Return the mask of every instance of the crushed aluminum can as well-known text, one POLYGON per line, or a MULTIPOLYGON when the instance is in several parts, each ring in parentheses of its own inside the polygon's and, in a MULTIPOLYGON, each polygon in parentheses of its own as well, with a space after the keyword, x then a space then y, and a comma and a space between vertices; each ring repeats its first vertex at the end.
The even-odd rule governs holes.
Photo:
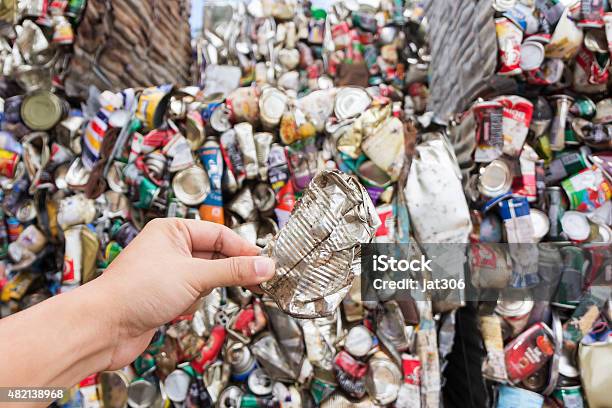
POLYGON ((500 317, 495 315, 488 315, 479 317, 480 328, 483 338, 487 354, 485 361, 483 363, 483 376, 489 379, 502 382, 507 380, 507 378, 503 347, 502 330, 500 317))
POLYGON ((336 355, 333 361, 334 370, 339 387, 350 396, 354 398, 360 398, 364 396, 366 392, 365 379, 366 372, 368 371, 369 366, 353 357, 345 351, 342 351, 336 355))
POLYGON ((511 382, 515 383, 523 380, 544 366, 554 353, 554 345, 552 332, 545 323, 539 322, 532 326, 506 345, 504 351, 508 378, 511 382))
POLYGON ((281 350, 279 344, 272 334, 266 332, 253 342, 251 348, 252 353, 256 358, 259 364, 270 378, 280 381, 292 382, 297 378, 298 374, 290 365, 281 350))
POLYGON ((259 178, 264 181, 267 181, 268 175, 268 161, 272 143, 275 137, 270 133, 266 132, 259 132, 254 135, 254 139, 256 148, 257 159, 259 170, 259 178))
POLYGON ((344 341, 344 346, 345 350, 355 357, 363 357, 369 353, 374 344, 374 339, 372 333, 368 329, 361 325, 359 325, 352 328, 348 333, 344 341))
POLYGON ((273 381, 266 374, 261 368, 257 368, 251 372, 248 377, 247 384, 250 391, 254 394, 260 396, 271 395, 273 388, 273 381))
POLYGON ((398 367, 383 353, 379 352, 372 357, 368 362, 368 371, 365 382, 368 394, 377 404, 384 405, 389 404, 396 400, 402 380, 402 374, 398 367))
POLYGON ((371 99, 367 92, 361 88, 355 87, 344 87, 338 91, 335 98, 334 113, 339 120, 342 120, 354 117, 365 111, 371 105, 371 99))
POLYGON ((497 408, 510 408, 514 407, 531 408, 542 408, 544 399, 540 394, 525 389, 512 387, 507 385, 501 385, 499 388, 499 394, 497 404, 497 408))
POLYGON ((497 197, 509 191, 512 184, 512 176, 511 169, 505 161, 501 160, 494 160, 485 167, 481 167, 478 182, 479 182, 478 187, 480 192, 484 195, 491 198, 497 197))
POLYGON ((193 166, 181 171, 175 176, 172 182, 172 188, 176 197, 182 202, 187 205, 197 205, 203 202, 209 193, 210 191, 210 182, 208 176, 204 170, 197 166, 193 166))
POLYGON ((233 127, 236 133, 236 138, 242 154, 245 172, 247 180, 256 178, 259 172, 258 168, 257 151, 253 136, 253 126, 247 122, 242 122, 233 127))
POLYGON ((260 98, 259 99, 259 105, 260 119, 264 127, 269 128, 273 128, 279 124, 282 116, 287 107, 288 99, 287 95, 281 91, 275 88, 270 87, 264 89, 260 98))
POLYGON ((303 194, 288 222, 275 238, 261 252, 273 258, 276 264, 276 274, 272 279, 259 286, 274 299, 281 309, 294 316, 311 318, 329 315, 337 308, 350 287, 353 277, 352 267, 356 257, 355 246, 359 243, 371 240, 380 222, 367 192, 354 179, 335 171, 323 171, 314 178, 303 194))

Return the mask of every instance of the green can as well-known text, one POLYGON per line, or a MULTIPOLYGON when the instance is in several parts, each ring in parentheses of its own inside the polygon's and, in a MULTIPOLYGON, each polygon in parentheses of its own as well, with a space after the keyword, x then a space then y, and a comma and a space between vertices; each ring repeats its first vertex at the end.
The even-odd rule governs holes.
POLYGON ((138 375, 143 375, 153 370, 156 366, 154 356, 147 352, 144 353, 137 357, 133 364, 135 370, 138 375))
POLYGON ((240 401, 240 408, 261 408, 269 406, 270 398, 259 397, 255 395, 251 394, 244 394, 240 401))
POLYGON ((310 392, 313 398, 316 405, 318 405, 327 398, 334 392, 337 387, 337 385, 333 376, 333 373, 321 370, 315 370, 315 375, 311 383, 310 392))
POLYGON ((594 116, 596 112, 596 106, 594 102, 590 99, 585 97, 581 97, 576 100, 573 105, 570 109, 570 112, 575 115, 585 118, 590 118, 594 116))
POLYGON ((113 241, 109 242, 105 249, 105 260, 107 265, 111 265, 110 264, 119 254, 123 248, 116 241, 113 241))
POLYGON ((139 199, 135 206, 136 208, 143 209, 149 209, 154 201, 160 193, 161 189, 150 180, 146 177, 142 177, 139 184, 139 199))
POLYGON ((562 387, 558 388, 553 392, 552 397, 556 400, 561 403, 564 408, 584 408, 584 402, 581 391, 581 386, 572 386, 570 387, 562 387))

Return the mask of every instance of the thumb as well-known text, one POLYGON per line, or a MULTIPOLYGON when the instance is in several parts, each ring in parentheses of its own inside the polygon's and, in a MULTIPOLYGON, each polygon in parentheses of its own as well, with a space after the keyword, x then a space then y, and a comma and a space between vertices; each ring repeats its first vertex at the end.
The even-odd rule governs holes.
POLYGON ((193 275, 201 292, 205 292, 217 287, 238 286, 254 286, 268 280, 274 275, 275 267, 274 261, 270 258, 258 256, 243 256, 212 260, 205 260, 192 258, 193 271, 193 275))

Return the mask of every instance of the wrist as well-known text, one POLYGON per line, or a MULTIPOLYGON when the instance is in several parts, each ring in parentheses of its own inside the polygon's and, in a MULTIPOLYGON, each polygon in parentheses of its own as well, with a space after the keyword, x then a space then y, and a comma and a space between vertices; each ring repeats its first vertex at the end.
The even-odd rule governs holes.
POLYGON ((76 289, 69 294, 71 307, 75 313, 75 322, 84 328, 81 347, 82 355, 77 361, 86 361, 90 364, 89 369, 90 373, 102 371, 108 368, 111 363, 113 351, 116 346, 118 329, 112 299, 108 288, 104 281, 99 278, 76 289))

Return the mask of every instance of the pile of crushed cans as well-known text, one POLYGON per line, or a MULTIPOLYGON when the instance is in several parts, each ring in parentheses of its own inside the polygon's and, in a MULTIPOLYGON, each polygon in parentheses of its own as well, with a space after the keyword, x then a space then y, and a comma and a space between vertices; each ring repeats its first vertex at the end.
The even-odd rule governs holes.
POLYGON ((602 4, 591 0, 568 6, 556 1, 495 1, 500 56, 499 75, 515 76, 521 92, 479 100, 443 127, 427 109, 427 74, 431 67, 419 4, 392 0, 360 0, 326 4, 257 1, 236 4, 230 18, 206 28, 195 47, 202 80, 200 86, 177 88, 170 85, 114 91, 92 89, 86 102, 64 98, 58 68, 47 63, 35 45, 55 37, 26 14, 15 32, 32 34, 6 36, 2 85, 4 106, 0 139, 1 208, 0 249, 4 267, 0 277, 0 316, 4 317, 97 278, 150 220, 161 216, 199 219, 225 224, 277 260, 277 276, 263 287, 263 297, 238 287, 215 289, 193 315, 180 317, 159 329, 145 352, 123 370, 93 374, 54 405, 65 407, 302 407, 441 406, 446 356, 454 352, 454 314, 467 302, 407 301, 381 295, 379 301, 362 301, 359 275, 357 244, 373 237, 376 243, 471 243, 469 261, 473 287, 527 289, 541 281, 544 269, 563 272, 563 291, 547 301, 525 298, 479 303, 480 332, 469 333, 483 342, 482 376, 491 383, 490 407, 606 407, 611 345, 609 290, 603 295, 590 287, 603 270, 610 281, 612 229, 612 99, 607 97, 609 56, 602 4), (316 261, 307 258, 318 242, 316 220, 332 222, 330 236, 350 245, 330 258, 329 274, 316 274, 316 261), (521 253, 501 254, 485 245, 499 243, 525 245, 521 253), (311 281, 293 282, 282 274, 299 264, 311 281), (27 66, 40 73, 24 83, 16 66, 27 66), (536 270, 527 265, 535 247, 536 270))

